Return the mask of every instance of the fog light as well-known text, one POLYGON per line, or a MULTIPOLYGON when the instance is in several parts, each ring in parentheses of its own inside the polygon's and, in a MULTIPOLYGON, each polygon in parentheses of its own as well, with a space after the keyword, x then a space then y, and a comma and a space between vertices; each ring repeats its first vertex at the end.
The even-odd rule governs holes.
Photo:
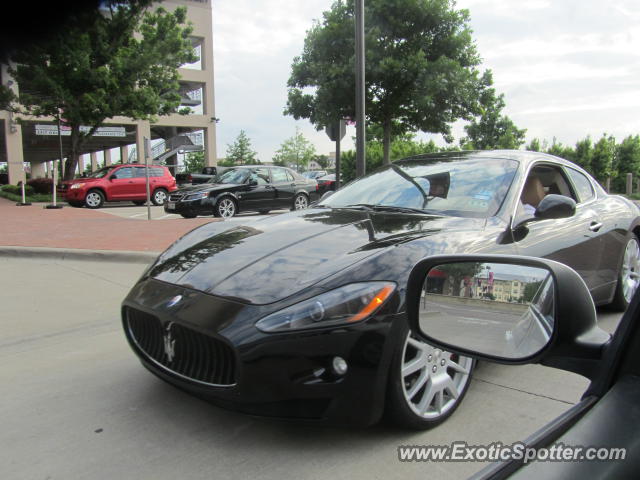
POLYGON ((343 375, 347 372, 348 368, 347 362, 341 357, 338 356, 333 358, 332 364, 332 368, 335 374, 342 376, 343 375))

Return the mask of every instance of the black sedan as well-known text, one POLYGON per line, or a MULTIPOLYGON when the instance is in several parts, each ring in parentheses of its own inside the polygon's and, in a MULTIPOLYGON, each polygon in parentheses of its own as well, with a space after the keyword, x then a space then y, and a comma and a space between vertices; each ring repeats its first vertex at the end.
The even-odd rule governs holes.
POLYGON ((609 195, 585 171, 570 162, 542 153, 511 151, 449 153, 414 157, 393 163, 351 183, 312 208, 237 224, 211 223, 193 230, 165 251, 145 273, 123 302, 123 325, 128 340, 144 366, 164 380, 218 404, 252 414, 368 425, 378 421, 385 410, 401 425, 424 429, 440 423, 454 411, 466 393, 474 365, 473 359, 430 346, 410 332, 406 311, 406 284, 415 262, 437 254, 465 253, 519 254, 552 259, 571 266, 580 273, 595 302, 625 308, 639 283, 640 259, 640 210, 625 198, 609 195), (426 400, 422 393, 428 384, 431 394, 426 400))
POLYGON ((203 184, 182 188, 170 195, 164 206, 166 213, 177 213, 186 218, 193 218, 199 215, 214 215, 220 217, 232 217, 241 211, 257 211, 263 215, 274 209, 288 209, 297 210, 307 208, 310 202, 316 199, 318 195, 317 181, 302 177, 288 167, 259 166, 240 166, 227 169, 220 175, 203 184))
POLYGON ((329 174, 316 179, 318 186, 319 193, 323 194, 328 191, 335 191, 335 186, 336 178, 335 174, 329 174))

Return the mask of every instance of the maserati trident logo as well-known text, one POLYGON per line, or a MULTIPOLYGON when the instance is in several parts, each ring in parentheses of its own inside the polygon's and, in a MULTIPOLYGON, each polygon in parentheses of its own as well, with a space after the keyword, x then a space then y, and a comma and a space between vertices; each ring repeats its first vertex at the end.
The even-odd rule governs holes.
POLYGON ((164 343, 164 352, 167 357, 167 360, 170 364, 175 356, 175 340, 172 336, 171 330, 172 323, 169 323, 166 328, 166 332, 163 337, 164 343))

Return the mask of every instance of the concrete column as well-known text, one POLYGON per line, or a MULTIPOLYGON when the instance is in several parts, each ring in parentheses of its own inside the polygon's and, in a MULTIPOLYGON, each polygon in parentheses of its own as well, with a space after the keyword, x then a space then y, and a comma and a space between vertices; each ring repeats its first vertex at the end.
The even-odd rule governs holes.
POLYGON ((4 134, 6 141, 6 148, 8 172, 8 182, 15 185, 21 181, 26 181, 23 164, 24 157, 23 156, 21 125, 14 122, 11 117, 2 123, 4 124, 4 134))
POLYGON ((91 171, 94 172, 97 170, 97 153, 95 152, 91 152, 90 155, 91 167, 91 171))
POLYGON ((107 149, 103 151, 105 166, 110 166, 111 164, 111 149, 107 149))
POLYGON ((32 160, 31 165, 31 178, 46 178, 45 162, 33 162, 32 160))
POLYGON ((84 159, 84 155, 80 155, 78 161, 77 170, 78 168, 78 175, 80 175, 80 176, 84 173, 85 165, 84 159))
POLYGON ((136 131, 136 151, 137 161, 140 163, 144 163, 144 139, 145 137, 151 140, 151 136, 150 125, 148 121, 140 121, 137 126, 136 131))
POLYGON ((204 157, 206 166, 216 166, 217 164, 216 142, 215 127, 215 122, 210 127, 206 127, 203 132, 204 140, 204 157))
POLYGON ((128 161, 128 145, 125 145, 120 147, 120 153, 121 159, 120 163, 127 163, 128 161))

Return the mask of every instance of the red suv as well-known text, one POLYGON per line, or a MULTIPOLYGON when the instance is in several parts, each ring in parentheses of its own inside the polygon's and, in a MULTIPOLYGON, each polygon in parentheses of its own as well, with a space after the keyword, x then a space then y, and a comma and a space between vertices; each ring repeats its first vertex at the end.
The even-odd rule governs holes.
MULTIPOLYGON (((71 206, 78 207, 85 205, 89 208, 95 209, 101 207, 105 201, 111 202, 118 201, 131 201, 139 205, 144 204, 146 197, 146 185, 145 166, 137 164, 125 164, 105 167, 94 172, 89 176, 62 183, 58 190, 59 195, 64 198, 71 206)), ((149 166, 149 180, 151 200, 156 205, 163 205, 169 193, 177 190, 175 179, 166 167, 158 165, 149 166)))

